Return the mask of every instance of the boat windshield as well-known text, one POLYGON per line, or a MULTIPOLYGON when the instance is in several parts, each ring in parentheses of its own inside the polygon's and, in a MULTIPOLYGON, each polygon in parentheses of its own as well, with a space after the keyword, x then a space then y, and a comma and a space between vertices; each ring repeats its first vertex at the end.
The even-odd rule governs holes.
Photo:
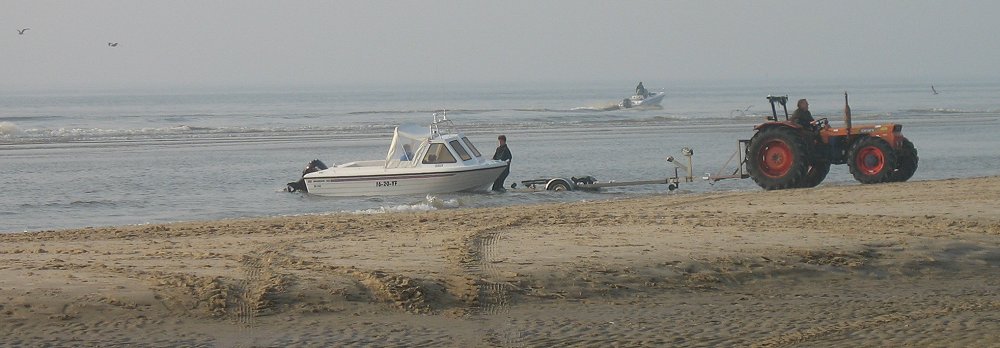
POLYGON ((422 163, 427 164, 451 163, 455 163, 457 162, 455 158, 448 149, 443 143, 431 143, 422 161, 422 163))
POLYGON ((458 140, 453 140, 449 142, 449 143, 455 150, 463 161, 467 161, 473 159, 470 155, 461 144, 458 140))
POLYGON ((469 149, 473 152, 474 156, 478 158, 482 156, 481 154, 468 138, 463 136, 462 139, 463 141, 469 149))

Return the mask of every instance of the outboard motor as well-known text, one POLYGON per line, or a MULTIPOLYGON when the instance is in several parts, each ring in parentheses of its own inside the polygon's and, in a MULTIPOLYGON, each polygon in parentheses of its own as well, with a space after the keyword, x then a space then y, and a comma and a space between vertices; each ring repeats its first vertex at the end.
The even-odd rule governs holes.
POLYGON ((304 175, 322 170, 329 169, 321 160, 315 159, 310 162, 306 166, 302 173, 302 178, 295 182, 291 182, 287 184, 287 191, 290 192, 298 192, 296 191, 308 192, 307 187, 304 181, 304 175))
POLYGON ((632 103, 630 99, 628 98, 624 98, 621 104, 622 109, 623 108, 630 108, 632 107, 632 103))

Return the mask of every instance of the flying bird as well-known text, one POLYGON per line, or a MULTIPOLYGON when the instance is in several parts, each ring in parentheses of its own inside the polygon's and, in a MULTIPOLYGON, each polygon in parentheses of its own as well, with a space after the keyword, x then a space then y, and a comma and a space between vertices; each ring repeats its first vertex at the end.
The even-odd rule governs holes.
POLYGON ((118 43, 116 42, 108 42, 108 46, 113 47, 117 47, 118 43))
POLYGON ((22 28, 24 29, 19 29, 17 30, 19 35, 23 35, 25 32, 26 31, 30 29, 31 28, 22 28))
POLYGON ((937 92, 933 85, 931 85, 931 88, 934 95, 935 95, 939 94, 938 90, 937 92))

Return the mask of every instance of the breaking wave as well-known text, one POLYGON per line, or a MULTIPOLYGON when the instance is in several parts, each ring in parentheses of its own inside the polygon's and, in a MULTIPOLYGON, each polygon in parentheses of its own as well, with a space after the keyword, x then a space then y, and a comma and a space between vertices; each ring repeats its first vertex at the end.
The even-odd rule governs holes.
POLYGON ((183 125, 126 129, 92 128, 22 129, 11 123, 0 121, 0 138, 12 143, 36 144, 43 143, 62 143, 82 141, 104 141, 171 140, 223 138, 273 137, 303 137, 342 134, 360 136, 390 133, 393 127, 388 125, 359 124, 336 126, 273 127, 203 127, 183 125))
POLYGON ((347 115, 360 115, 383 114, 429 114, 442 112, 446 112, 449 114, 474 114, 490 112, 503 111, 499 109, 436 109, 432 110, 372 110, 348 112, 347 115))
POLYGON ((901 111, 906 113, 929 114, 968 114, 989 113, 993 113, 997 110, 969 110, 953 108, 926 108, 924 109, 911 109, 903 110, 901 111))
POLYGON ((9 138, 13 137, 17 135, 21 132, 19 128, 14 124, 9 122, 0 122, 0 138, 9 138))
POLYGON ((430 211, 444 209, 453 209, 461 207, 464 205, 460 198, 443 198, 433 195, 427 195, 423 201, 410 204, 404 204, 389 206, 384 206, 376 208, 353 211, 352 213, 365 215, 368 214, 377 214, 393 212, 415 212, 430 211))

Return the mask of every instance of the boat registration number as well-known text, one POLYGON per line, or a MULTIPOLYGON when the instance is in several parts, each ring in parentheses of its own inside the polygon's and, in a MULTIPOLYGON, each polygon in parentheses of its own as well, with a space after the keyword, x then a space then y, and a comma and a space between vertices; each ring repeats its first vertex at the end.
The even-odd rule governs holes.
POLYGON ((393 180, 395 181, 376 181, 376 187, 386 187, 395 186, 397 185, 397 181, 393 180))

